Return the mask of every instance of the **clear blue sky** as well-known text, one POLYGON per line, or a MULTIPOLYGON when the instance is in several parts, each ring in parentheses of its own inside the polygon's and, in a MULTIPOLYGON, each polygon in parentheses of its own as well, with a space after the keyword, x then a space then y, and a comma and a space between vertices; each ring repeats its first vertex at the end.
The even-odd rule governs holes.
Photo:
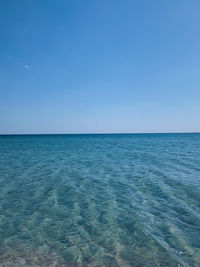
POLYGON ((200 0, 65 0, 0 0, 0 133, 66 133, 121 132, 167 132, 200 131, 200 0))

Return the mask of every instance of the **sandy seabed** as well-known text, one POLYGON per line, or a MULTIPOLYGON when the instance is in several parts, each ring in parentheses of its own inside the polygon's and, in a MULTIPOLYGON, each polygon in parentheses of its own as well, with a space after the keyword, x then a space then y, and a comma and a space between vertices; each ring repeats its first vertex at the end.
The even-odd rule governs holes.
MULTIPOLYGON (((38 250, 34 250, 34 251, 26 247, 20 245, 19 247, 0 247, 0 267, 109 267, 118 267, 122 266, 123 267, 130 266, 125 263, 109 262, 109 263, 87 262, 73 262, 67 261, 60 256, 59 256, 55 253, 44 253, 38 250)), ((140 266, 137 263, 133 266, 140 266)))

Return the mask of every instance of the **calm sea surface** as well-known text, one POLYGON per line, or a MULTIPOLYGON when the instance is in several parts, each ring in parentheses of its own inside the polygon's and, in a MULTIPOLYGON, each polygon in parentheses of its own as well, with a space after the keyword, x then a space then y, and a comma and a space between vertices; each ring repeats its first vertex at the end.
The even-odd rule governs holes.
POLYGON ((143 134, 75 135, 0 136, 0 266, 180 266, 200 266, 200 134, 143 134))

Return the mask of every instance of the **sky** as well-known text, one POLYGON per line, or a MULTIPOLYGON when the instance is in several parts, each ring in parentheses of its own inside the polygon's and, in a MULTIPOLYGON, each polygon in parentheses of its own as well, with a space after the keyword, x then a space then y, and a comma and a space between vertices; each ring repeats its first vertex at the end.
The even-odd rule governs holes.
POLYGON ((96 133, 181 132, 200 131, 200 0, 194 0, 64 0, 0 0, 0 134, 78 133, 96 133))

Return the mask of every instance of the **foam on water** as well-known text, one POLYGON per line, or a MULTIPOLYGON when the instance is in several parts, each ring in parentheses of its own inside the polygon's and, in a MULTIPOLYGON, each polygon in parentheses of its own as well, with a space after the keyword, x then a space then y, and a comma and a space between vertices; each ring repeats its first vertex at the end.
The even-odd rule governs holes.
POLYGON ((27 136, 0 136, 0 266, 200 266, 200 134, 128 134, 126 135, 49 135, 27 136))

